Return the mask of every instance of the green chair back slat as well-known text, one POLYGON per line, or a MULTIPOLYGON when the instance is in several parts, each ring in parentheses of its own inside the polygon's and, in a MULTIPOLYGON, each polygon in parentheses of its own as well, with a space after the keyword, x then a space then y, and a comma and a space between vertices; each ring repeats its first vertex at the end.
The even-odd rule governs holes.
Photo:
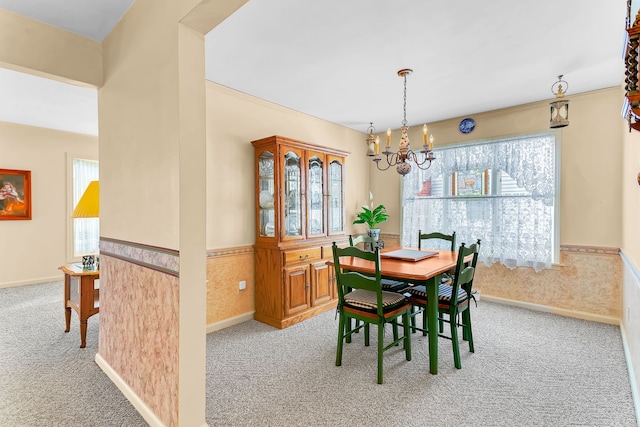
POLYGON ((456 233, 455 231, 450 235, 438 232, 427 233, 423 233, 419 229, 418 238, 418 248, 421 249, 423 240, 438 239, 448 241, 451 243, 450 247, 451 247, 450 251, 455 251, 456 247, 456 233))
POLYGON ((340 280, 343 285, 349 288, 354 289, 363 289, 368 290, 374 292, 378 292, 379 284, 375 278, 371 276, 366 276, 360 273, 356 272, 345 272, 340 274, 340 280))
POLYGON ((355 246, 361 243, 370 243, 374 242, 373 237, 365 235, 359 235, 355 236, 349 235, 349 242, 350 246, 355 246))

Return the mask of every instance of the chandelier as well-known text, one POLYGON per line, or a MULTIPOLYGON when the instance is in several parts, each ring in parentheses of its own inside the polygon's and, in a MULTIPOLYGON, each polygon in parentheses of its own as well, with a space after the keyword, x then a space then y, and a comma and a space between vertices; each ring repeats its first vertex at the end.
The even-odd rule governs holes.
POLYGON ((396 166, 396 171, 403 176, 408 174, 412 167, 411 163, 424 170, 428 169, 435 158, 433 152, 433 134, 427 139, 427 125, 423 125, 423 148, 418 152, 423 154, 420 156, 415 152, 411 150, 410 145, 406 115, 406 86, 407 76, 414 71, 410 69, 403 69, 398 71, 398 75, 402 77, 404 82, 403 118, 398 152, 392 152, 390 143, 391 135, 391 129, 387 129, 387 134, 385 150, 380 153, 379 143, 379 136, 374 140, 373 134, 375 130, 371 122, 368 130, 369 134, 367 141, 367 155, 375 157, 371 160, 375 162, 378 169, 383 171, 388 169, 392 166, 396 166), (381 167, 380 164, 383 159, 380 154, 385 155, 386 165, 381 167))

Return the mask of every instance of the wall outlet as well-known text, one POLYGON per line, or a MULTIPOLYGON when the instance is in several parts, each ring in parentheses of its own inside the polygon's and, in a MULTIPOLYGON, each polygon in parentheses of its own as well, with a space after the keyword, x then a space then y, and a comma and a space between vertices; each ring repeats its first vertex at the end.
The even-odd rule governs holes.
POLYGON ((239 290, 245 290, 246 288, 246 280, 245 282, 244 280, 239 282, 239 290))

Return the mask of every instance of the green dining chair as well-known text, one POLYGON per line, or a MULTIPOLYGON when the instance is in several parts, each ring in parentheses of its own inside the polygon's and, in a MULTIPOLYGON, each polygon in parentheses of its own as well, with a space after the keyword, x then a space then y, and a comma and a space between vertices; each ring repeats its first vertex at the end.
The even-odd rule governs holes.
MULTIPOLYGON (((409 286, 406 282, 395 280, 382 278, 381 281, 382 289, 386 291, 396 292, 400 292, 409 286)), ((361 243, 362 243, 365 250, 368 250, 366 244, 369 243, 373 245, 373 238, 369 236, 363 235, 354 236, 350 235, 349 238, 350 246, 356 246, 361 243)), ((374 246, 368 246, 370 248, 374 246)))
MULTIPOLYGON (((438 240, 450 242, 450 250, 455 252, 456 244, 456 234, 455 230, 452 234, 446 234, 439 232, 424 233, 419 229, 418 236, 418 249, 421 249, 423 245, 423 241, 432 240, 438 240)), ((442 284, 450 285, 452 280, 451 279, 456 269, 453 269, 443 274, 441 281, 442 284)), ((415 334, 416 329, 415 320, 415 316, 419 313, 414 306, 412 309, 412 330, 415 334)), ((440 329, 442 333, 443 323, 440 321, 440 329)), ((411 283, 406 285, 411 286, 411 283)), ((426 335, 426 332, 422 333, 426 335)), ((403 292, 407 289, 401 291, 403 292)))
POLYGON ((373 237, 366 235, 358 235, 354 236, 349 234, 349 246, 356 246, 362 244, 361 249, 368 251, 372 251, 374 247, 374 241, 373 237))
MULTIPOLYGON (((350 246, 354 247, 360 244, 363 245, 364 250, 369 250, 374 247, 375 242, 372 236, 364 235, 356 235, 358 236, 349 235, 349 240, 350 246)), ((381 280, 382 291, 400 292, 410 286, 408 283, 401 281, 383 278, 381 280)), ((398 328, 394 325, 393 330, 395 340, 398 336, 398 328)), ((356 334, 359 330, 357 328, 360 324, 356 319, 355 323, 356 329, 356 334)), ((346 341, 350 343, 350 336, 346 341)))
POLYGON ((410 304, 406 297, 400 293, 383 291, 381 286, 380 259, 378 247, 372 253, 352 246, 341 249, 334 242, 332 247, 338 294, 338 312, 339 316, 338 341, 336 356, 336 366, 341 366, 344 342, 358 329, 364 328, 364 334, 365 346, 369 346, 369 330, 371 323, 378 327, 377 352, 377 378, 378 384, 383 384, 383 356, 385 351, 403 342, 406 361, 411 361, 410 304), (375 263, 375 276, 368 276, 352 271, 342 271, 340 264, 340 257, 355 257, 375 263), (394 336, 393 341, 385 345, 385 333, 384 329, 386 324, 393 324, 396 328, 401 325, 403 329, 403 335, 399 337, 394 336), (361 322, 355 328, 351 328, 351 319, 361 322), (400 317, 403 324, 398 323, 400 317))
MULTIPOLYGON (((458 333, 458 327, 462 327, 462 339, 469 342, 469 351, 474 353, 474 348, 470 309, 470 302, 473 298, 472 291, 473 282, 480 246, 479 240, 467 248, 463 242, 459 248, 456 266, 451 285, 439 284, 438 295, 438 317, 439 323, 445 322, 450 324, 450 335, 446 335, 434 328, 430 332, 426 314, 427 307, 430 302, 427 300, 426 289, 424 285, 411 287, 406 292, 410 294, 409 300, 413 306, 419 310, 412 310, 413 321, 418 313, 423 313, 423 328, 414 328, 425 333, 438 333, 439 336, 452 341, 455 368, 461 369, 458 333), (465 258, 473 254, 471 262, 465 264, 465 258)), ((411 327, 415 327, 414 320, 411 327)))
POLYGON ((435 239, 444 240, 450 242, 450 251, 455 251, 456 245, 456 233, 455 231, 450 235, 438 232, 427 233, 423 233, 419 229, 418 238, 418 249, 421 249, 423 240, 428 240, 435 239))
MULTIPOLYGON (((440 240, 450 242, 450 250, 455 252, 456 244, 456 234, 455 230, 452 234, 446 234, 438 232, 427 233, 423 233, 419 229, 418 236, 418 249, 421 249, 423 241, 428 240, 440 240)), ((442 283, 449 284, 451 283, 451 277, 455 271, 452 270, 443 275, 442 283)))

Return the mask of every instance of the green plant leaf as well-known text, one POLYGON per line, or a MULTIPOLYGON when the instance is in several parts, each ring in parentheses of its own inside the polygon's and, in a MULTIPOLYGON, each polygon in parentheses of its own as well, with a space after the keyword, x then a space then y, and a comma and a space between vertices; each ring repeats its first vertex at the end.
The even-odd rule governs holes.
POLYGON ((382 204, 372 210, 365 206, 362 206, 362 211, 357 213, 357 218, 352 224, 367 224, 371 228, 376 228, 376 224, 387 221, 389 217, 386 211, 386 209, 382 204))

